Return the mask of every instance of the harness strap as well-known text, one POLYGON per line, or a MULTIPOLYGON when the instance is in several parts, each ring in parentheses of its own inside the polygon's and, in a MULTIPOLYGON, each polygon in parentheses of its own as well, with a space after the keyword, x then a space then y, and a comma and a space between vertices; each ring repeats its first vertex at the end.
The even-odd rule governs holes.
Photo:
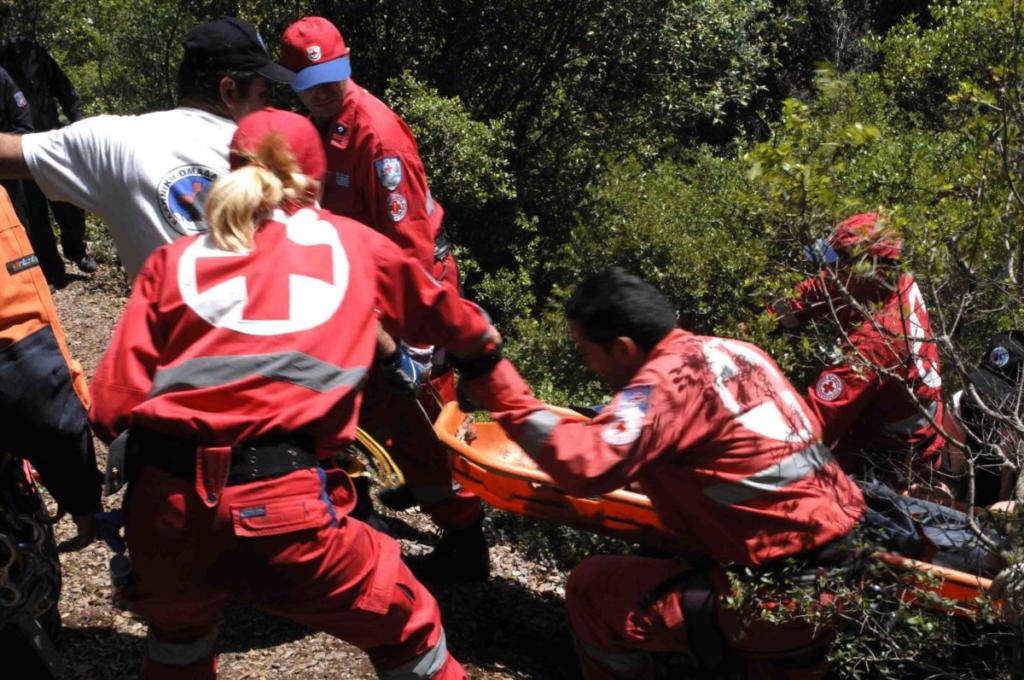
POLYGON ((641 608, 649 608, 662 598, 676 590, 680 591, 684 622, 686 626, 690 652, 696 661, 699 668, 710 671, 718 668, 724 659, 727 646, 718 622, 719 605, 717 593, 705 570, 711 566, 708 561, 703 562, 668 578, 640 599, 639 604, 641 608))
POLYGON ((686 573, 682 583, 682 607, 689 641, 690 652, 701 669, 712 670, 719 668, 725 656, 727 646, 718 622, 719 605, 718 596, 706 573, 702 570, 693 570, 686 573))

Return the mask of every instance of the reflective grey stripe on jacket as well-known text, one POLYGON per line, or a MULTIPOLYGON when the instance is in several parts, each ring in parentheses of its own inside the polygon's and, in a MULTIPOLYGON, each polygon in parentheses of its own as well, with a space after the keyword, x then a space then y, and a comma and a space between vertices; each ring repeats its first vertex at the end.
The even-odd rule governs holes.
POLYGON ((155 636, 151 629, 147 635, 147 650, 149 658, 155 662, 170 665, 189 665, 206 657, 214 652, 219 629, 215 626, 210 632, 198 639, 187 642, 173 642, 161 640, 155 636))
POLYGON ((404 664, 396 668, 385 670, 377 669, 378 677, 382 680, 428 680, 440 671, 446 662, 448 657, 445 634, 443 630, 435 646, 404 664))
POLYGON ((232 355, 201 357, 185 361, 176 366, 157 371, 150 393, 151 397, 170 392, 229 384, 256 375, 278 381, 291 383, 321 393, 343 386, 357 386, 367 373, 366 367, 343 368, 328 363, 304 353, 292 351, 277 353, 246 355, 232 355))
POLYGON ((561 420, 560 416, 548 410, 539 410, 529 414, 521 431, 518 443, 531 458, 536 458, 554 427, 561 420))
POLYGON ((712 500, 722 505, 738 505, 763 494, 779 490, 803 479, 814 472, 826 466, 834 460, 828 448, 819 443, 815 443, 747 477, 717 484, 704 489, 703 493, 712 500))
POLYGON ((901 434, 908 435, 913 433, 922 428, 930 423, 929 416, 933 419, 936 417, 938 406, 937 402, 932 402, 925 410, 928 415, 920 412, 916 413, 912 416, 887 424, 883 427, 883 431, 893 434, 901 434))

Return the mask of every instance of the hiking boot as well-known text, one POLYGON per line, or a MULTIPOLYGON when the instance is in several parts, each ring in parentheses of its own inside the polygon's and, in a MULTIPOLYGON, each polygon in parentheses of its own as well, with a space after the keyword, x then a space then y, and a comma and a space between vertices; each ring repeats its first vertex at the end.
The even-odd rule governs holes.
POLYGON ((406 484, 395 487, 390 487, 383 489, 378 492, 378 499, 382 505, 392 510, 400 512, 408 509, 419 504, 411 488, 406 484))
POLYGON ((433 551, 428 554, 404 557, 406 564, 419 580, 434 584, 451 584, 481 582, 486 581, 490 574, 489 549, 487 540, 483 532, 483 512, 473 524, 460 529, 445 530, 433 551))
POLYGON ((63 288, 68 285, 69 281, 68 277, 65 272, 61 271, 56 271, 58 272, 44 273, 44 278, 46 279, 50 293, 53 294, 58 290, 63 288))
POLYGON ((79 270, 85 273, 94 273, 98 268, 98 263, 91 254, 86 253, 86 254, 76 260, 75 263, 79 270))
POLYGON ((359 475, 351 478, 356 491, 356 503, 349 516, 367 524, 376 530, 385 533, 389 533, 389 526, 384 518, 375 511, 372 497, 370 493, 370 479, 365 475, 359 475))

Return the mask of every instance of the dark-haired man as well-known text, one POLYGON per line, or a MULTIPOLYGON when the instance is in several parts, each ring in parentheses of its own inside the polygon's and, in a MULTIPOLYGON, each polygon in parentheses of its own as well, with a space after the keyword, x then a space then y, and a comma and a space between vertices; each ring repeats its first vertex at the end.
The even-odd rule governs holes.
POLYGON ((222 18, 193 28, 184 39, 184 56, 178 72, 178 108, 136 116, 100 116, 82 120, 63 129, 23 136, 0 135, 0 177, 32 177, 50 199, 69 202, 99 214, 107 225, 129 278, 133 279, 147 256, 156 248, 181 236, 204 231, 202 208, 205 192, 215 179, 228 171, 227 150, 237 119, 266 105, 266 79, 289 83, 294 74, 271 61, 255 26, 235 18, 222 18))
POLYGON ((507 359, 462 384, 472 400, 488 410, 558 486, 575 495, 591 496, 636 483, 648 497, 663 523, 677 534, 688 561, 634 557, 591 557, 571 574, 566 593, 567 606, 585 678, 652 678, 650 651, 691 651, 706 667, 715 667, 725 647, 760 657, 801 657, 800 665, 824 666, 811 652, 822 645, 812 626, 795 622, 778 626, 756 619, 745 629, 738 611, 717 607, 718 599, 730 591, 721 563, 769 569, 790 557, 808 569, 826 568, 846 560, 849 534, 865 510, 863 497, 820 441, 820 429, 775 363, 759 348, 737 340, 698 336, 677 327, 672 304, 650 284, 615 267, 585 279, 564 307, 574 340, 587 366, 617 391, 610 405, 590 422, 563 420, 538 401, 507 359))

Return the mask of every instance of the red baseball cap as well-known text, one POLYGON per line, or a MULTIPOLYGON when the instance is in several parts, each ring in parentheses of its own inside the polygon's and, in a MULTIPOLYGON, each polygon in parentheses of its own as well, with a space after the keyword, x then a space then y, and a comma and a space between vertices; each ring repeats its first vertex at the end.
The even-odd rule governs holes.
POLYGON ((294 91, 300 92, 323 83, 339 82, 350 79, 351 71, 348 55, 349 51, 338 29, 327 19, 316 16, 309 16, 292 23, 285 31, 282 38, 281 63, 287 68, 297 73, 296 77, 291 84, 294 91))
POLYGON ((827 244, 839 253, 852 254, 858 252, 893 261, 899 260, 901 256, 902 242, 885 217, 877 213, 863 213, 849 217, 838 224, 827 240, 827 244))
POLYGON ((275 133, 282 137, 288 149, 299 164, 302 173, 318 180, 322 179, 326 171, 326 160, 321 139, 314 125, 305 117, 293 112, 268 107, 247 115, 240 120, 231 141, 229 159, 231 170, 247 165, 250 161, 240 154, 256 151, 268 136, 275 133))

